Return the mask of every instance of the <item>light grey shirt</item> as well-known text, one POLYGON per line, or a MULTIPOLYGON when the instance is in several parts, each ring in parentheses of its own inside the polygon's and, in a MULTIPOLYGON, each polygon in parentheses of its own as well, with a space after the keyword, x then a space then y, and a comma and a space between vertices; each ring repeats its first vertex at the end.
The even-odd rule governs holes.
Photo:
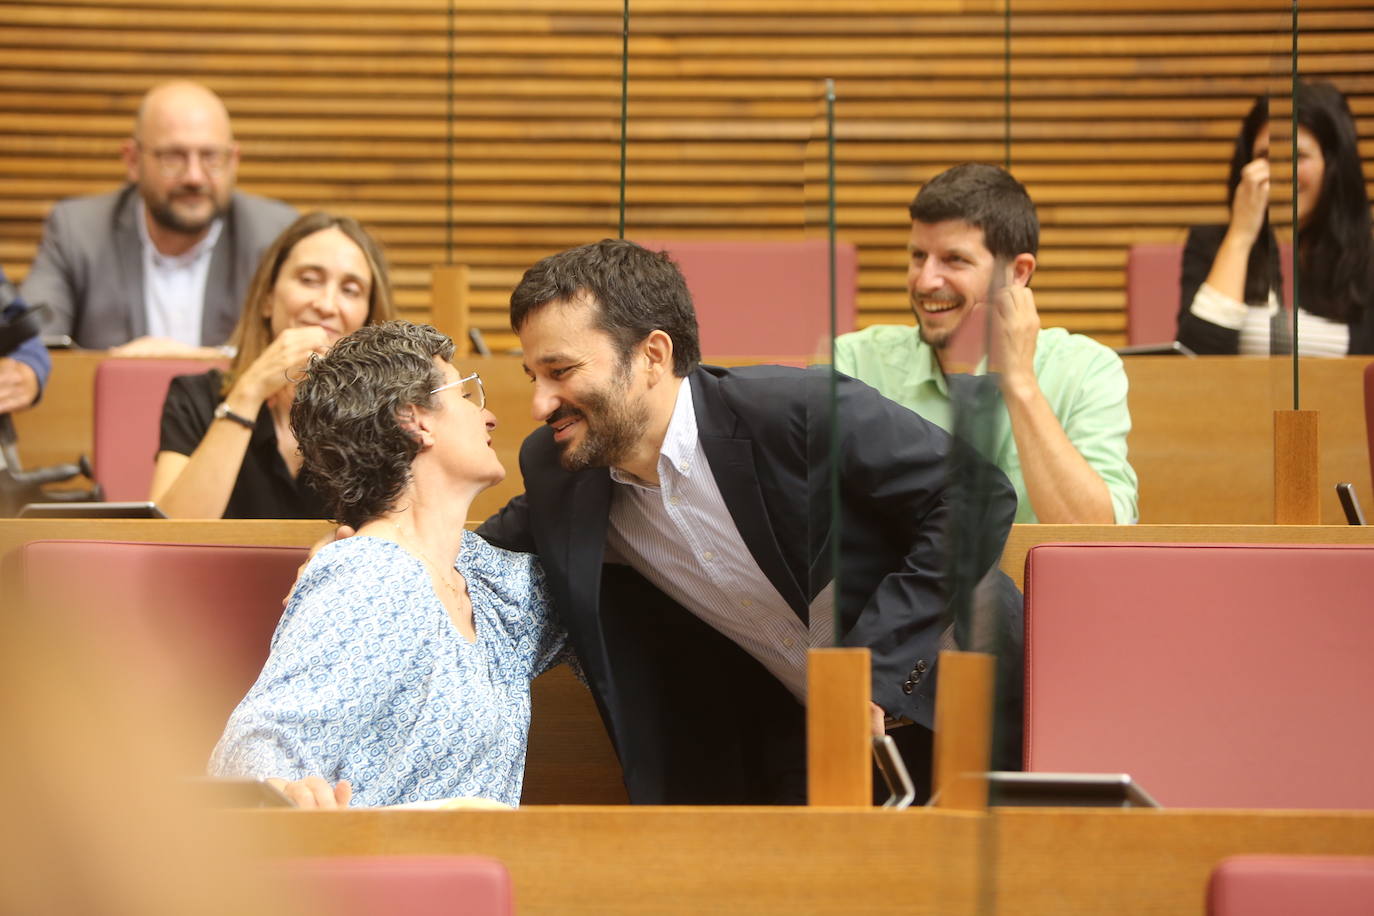
POLYGON ((630 474, 612 468, 610 477, 618 484, 611 499, 608 552, 632 566, 654 586, 727 637, 761 663, 803 703, 806 695, 806 651, 810 645, 826 645, 832 630, 833 590, 827 585, 810 604, 809 625, 798 617, 758 566, 731 517, 700 444, 690 382, 683 379, 658 461, 659 486, 653 486, 630 474))

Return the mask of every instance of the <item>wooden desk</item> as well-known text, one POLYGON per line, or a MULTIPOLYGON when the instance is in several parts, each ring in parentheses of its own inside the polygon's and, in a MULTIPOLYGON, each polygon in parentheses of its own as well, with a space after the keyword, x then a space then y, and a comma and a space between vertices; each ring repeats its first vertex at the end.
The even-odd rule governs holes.
MULTIPOLYGON (((92 408, 95 370, 106 354, 98 351, 53 351, 54 369, 42 403, 35 409, 15 415, 21 457, 26 468, 75 461, 79 454, 92 455, 93 429, 92 408)), ((524 489, 518 467, 518 449, 525 436, 537 426, 530 414, 530 390, 518 357, 494 357, 469 362, 481 374, 491 410, 498 418, 498 429, 494 438, 495 448, 508 474, 505 481, 481 493, 473 503, 472 516, 484 519, 524 489)))
POLYGON ((1240 853, 1374 854, 1374 812, 1131 811, 1068 809, 996 809, 988 816, 923 809, 905 811, 785 808, 665 808, 527 807, 515 812, 226 812, 224 827, 244 829, 255 846, 270 855, 325 855, 460 853, 494 855, 510 868, 521 913, 773 913, 1014 914, 1018 916, 1201 913, 1209 870, 1224 856, 1240 853), (979 878, 987 879, 987 908, 980 911, 979 878))
MULTIPOLYGON (((1222 357, 1194 359, 1133 357, 1126 360, 1134 428, 1129 438, 1130 459, 1140 478, 1140 519, 1147 524, 1269 524, 1272 520, 1272 413, 1289 402, 1290 365, 1280 360, 1222 357)), ((1323 523, 1334 525, 1344 522, 1334 491, 1335 482, 1353 481, 1365 508, 1374 512, 1363 412, 1362 373, 1369 358, 1301 360, 1302 406, 1320 411, 1323 523)), ((42 405, 15 416, 23 460, 28 467, 71 461, 91 451, 91 400, 95 367, 104 356, 95 352, 55 351, 54 372, 42 405)), ((508 473, 505 481, 478 496, 472 511, 473 518, 485 518, 522 490, 517 453, 522 439, 537 425, 530 415, 530 390, 518 357, 499 356, 465 363, 480 372, 499 425, 495 435, 496 449, 508 473)))
MULTIPOLYGON (((1270 524, 1273 520, 1273 410, 1292 408, 1292 364, 1289 360, 1241 357, 1127 357, 1133 429, 1129 439, 1129 458, 1140 479, 1139 519, 1146 524, 1270 524)), ((1333 485, 1344 480, 1355 484, 1363 506, 1371 507, 1371 471, 1366 438, 1362 378, 1369 357, 1300 360, 1301 408, 1320 411, 1320 476, 1323 524, 1345 524, 1333 485)))

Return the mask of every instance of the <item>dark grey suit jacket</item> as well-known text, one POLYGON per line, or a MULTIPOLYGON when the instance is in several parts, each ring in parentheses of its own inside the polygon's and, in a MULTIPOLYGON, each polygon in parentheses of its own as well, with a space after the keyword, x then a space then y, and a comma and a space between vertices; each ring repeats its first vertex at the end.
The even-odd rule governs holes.
MULTIPOLYGON (((60 201, 51 210, 37 254, 21 289, 27 303, 48 305, 43 333, 70 335, 78 346, 93 349, 111 348, 147 334, 141 243, 137 223, 137 187, 130 183, 118 191, 60 201)), ((262 252, 297 215, 295 209, 281 202, 234 191, 225 214, 225 225, 212 255, 203 306, 201 346, 217 346, 226 342, 238 320, 247 288, 262 252)))
MULTIPOLYGON (((840 643, 872 650, 873 700, 889 712, 931 727, 936 661, 948 620, 948 540, 958 509, 946 463, 953 443, 946 433, 862 383, 840 376, 837 401, 839 518, 834 518, 831 505, 829 377, 826 371, 761 366, 736 369, 702 367, 689 376, 702 446, 732 519, 761 570, 805 624, 810 601, 835 578, 829 549, 838 532, 842 555, 835 601, 840 643)), ((791 754, 800 766, 801 707, 775 679, 730 641, 681 608, 627 567, 603 565, 613 483, 604 468, 570 473, 561 468, 549 428, 528 436, 520 456, 526 490, 477 531, 498 546, 540 554, 551 597, 571 637, 622 763, 631 801, 639 803, 756 803, 781 800, 771 795, 781 759, 791 754)), ((1015 493, 999 470, 986 466, 992 497, 972 527, 984 537, 973 564, 980 574, 995 565, 1015 512, 1015 493)))

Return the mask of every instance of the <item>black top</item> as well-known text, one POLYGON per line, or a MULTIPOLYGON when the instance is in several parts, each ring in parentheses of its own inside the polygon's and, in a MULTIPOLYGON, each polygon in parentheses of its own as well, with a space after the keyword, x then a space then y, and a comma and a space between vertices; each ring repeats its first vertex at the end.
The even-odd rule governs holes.
MULTIPOLYGON (((1199 355, 1239 353, 1240 330, 1216 326, 1191 313, 1192 301, 1209 273, 1228 227, 1222 224, 1190 227, 1183 257, 1177 339, 1199 355)), ((1277 255, 1267 256, 1257 242, 1248 264, 1245 291, 1247 304, 1258 305, 1267 303, 1269 289, 1274 288, 1282 299, 1281 269, 1277 255), (1267 282, 1264 276, 1267 268, 1269 275, 1267 282)), ((1348 353, 1354 355, 1374 353, 1374 303, 1354 303, 1349 317, 1350 337, 1348 353)), ((1289 333, 1284 323, 1284 313, 1280 311, 1271 324, 1271 341, 1287 342, 1289 333)), ((1286 347, 1281 343, 1273 352, 1286 352, 1286 347)))
MULTIPOLYGON (((223 518, 328 518, 329 514, 323 502, 304 478, 293 478, 279 452, 270 410, 264 404, 259 414, 223 518)), ((214 409, 222 399, 220 394, 223 375, 218 369, 203 374, 179 376, 172 380, 163 409, 159 450, 191 455, 200 443, 213 420, 214 409)))

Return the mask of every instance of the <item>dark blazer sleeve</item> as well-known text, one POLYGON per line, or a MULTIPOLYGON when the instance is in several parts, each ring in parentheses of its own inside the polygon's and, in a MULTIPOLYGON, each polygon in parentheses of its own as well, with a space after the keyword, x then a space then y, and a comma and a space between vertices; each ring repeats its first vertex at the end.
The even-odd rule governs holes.
POLYGON ((1240 331, 1219 326, 1196 316, 1191 310, 1193 300, 1210 272, 1226 230, 1225 226, 1210 225, 1190 227, 1183 255, 1177 340, 1196 353, 1206 355, 1236 354, 1239 350, 1240 331))
POLYGON ((532 553, 537 551, 530 523, 530 513, 526 495, 522 493, 514 497, 496 513, 489 518, 476 530, 477 534, 495 546, 515 552, 532 553))
POLYGON ((978 500, 963 492, 950 466, 954 442, 946 432, 861 383, 843 377, 838 386, 837 415, 840 419, 840 471, 842 494, 840 590, 842 614, 859 608, 841 642, 871 649, 873 700, 889 714, 901 715, 927 727, 933 726, 935 669, 956 593, 975 584, 960 585, 952 579, 956 527, 976 580, 996 565, 1015 513, 1015 492, 1004 474, 970 449, 959 449, 959 460, 977 464, 978 500))

